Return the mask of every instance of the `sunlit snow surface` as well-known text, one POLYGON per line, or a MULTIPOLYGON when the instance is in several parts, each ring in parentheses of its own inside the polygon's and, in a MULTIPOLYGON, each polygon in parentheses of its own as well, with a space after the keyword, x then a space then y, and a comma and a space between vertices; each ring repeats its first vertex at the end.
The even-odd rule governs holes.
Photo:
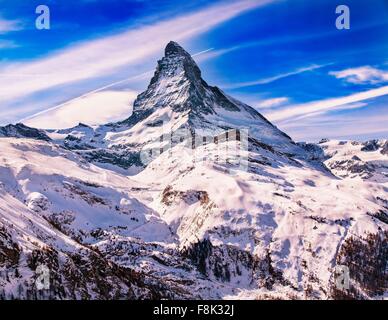
MULTIPOLYGON (((262 257, 270 250, 273 264, 296 289, 306 287, 312 274, 319 279, 319 287, 327 285, 332 275, 337 250, 344 238, 351 234, 362 235, 365 231, 377 232, 378 228, 386 229, 386 224, 368 216, 367 212, 377 211, 382 207, 376 199, 386 197, 387 181, 376 181, 351 178, 340 179, 307 162, 296 165, 276 155, 263 152, 269 165, 251 163, 248 170, 234 170, 231 175, 227 164, 208 161, 194 161, 192 150, 178 144, 171 153, 162 154, 140 173, 130 177, 89 164, 81 158, 50 143, 23 139, 0 139, 2 154, 0 158, 1 190, 0 212, 2 225, 11 225, 15 239, 27 251, 32 245, 32 238, 66 252, 80 245, 50 226, 44 218, 62 217, 58 222, 70 237, 104 248, 107 240, 114 236, 124 239, 136 238, 142 242, 158 242, 161 248, 181 248, 206 237, 216 246, 224 244, 249 252, 255 256, 262 257), (189 194, 205 190, 207 197, 204 202, 189 194), (170 195, 167 202, 163 192, 168 187, 181 194, 170 195), (102 236, 97 237, 90 234, 100 229, 104 231, 102 236), (41 207, 35 203, 40 201, 44 202, 41 207)), ((243 272, 226 285, 221 282, 219 292, 213 292, 211 296, 254 298, 267 291, 251 281, 251 277, 243 272)), ((287 292, 292 291, 289 286, 274 289, 274 293, 287 298, 287 292)), ((387 163, 386 156, 366 153, 365 157, 387 163)), ((202 154, 210 154, 216 149, 214 144, 203 147, 202 154)), ((329 142, 330 151, 341 149, 336 142, 329 142)), ((216 279, 210 275, 207 285, 211 287, 216 279)), ((171 268, 163 273, 176 274, 177 270, 171 268)), ((142 268, 149 267, 150 262, 142 261, 142 268)), ((364 151, 357 154, 363 158, 364 151)), ((259 156, 252 151, 252 157, 259 156)))

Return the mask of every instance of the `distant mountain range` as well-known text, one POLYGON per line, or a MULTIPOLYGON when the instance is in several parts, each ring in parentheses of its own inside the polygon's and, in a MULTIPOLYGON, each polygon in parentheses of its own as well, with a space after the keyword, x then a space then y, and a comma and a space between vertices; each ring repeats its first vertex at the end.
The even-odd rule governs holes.
POLYGON ((38 130, 21 124, 0 127, 0 298, 5 299, 339 299, 382 299, 387 297, 388 225, 388 140, 375 140, 364 142, 322 140, 319 144, 296 143, 251 107, 227 95, 221 89, 209 85, 202 79, 200 70, 190 55, 175 42, 169 42, 148 87, 134 102, 132 115, 123 121, 97 126, 80 125, 67 129, 38 130), (49 287, 42 289, 37 284, 41 279, 42 266, 49 271, 49 287))

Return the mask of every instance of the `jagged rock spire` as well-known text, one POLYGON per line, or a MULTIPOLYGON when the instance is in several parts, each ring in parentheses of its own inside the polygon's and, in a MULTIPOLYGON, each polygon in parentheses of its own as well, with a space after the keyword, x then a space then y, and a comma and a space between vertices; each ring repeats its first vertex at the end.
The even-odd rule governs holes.
POLYGON ((177 42, 171 41, 167 44, 167 45, 165 49, 165 56, 175 55, 190 56, 177 42))
POLYGON ((133 115, 128 119, 130 123, 135 123, 146 117, 156 108, 169 106, 175 111, 186 111, 194 108, 200 108, 202 112, 207 113, 211 112, 210 105, 204 105, 205 94, 206 88, 210 88, 201 76, 201 71, 189 53, 182 48, 178 43, 170 40, 165 49, 165 54, 163 58, 158 61, 157 67, 153 77, 146 91, 140 94, 134 102, 133 115))
POLYGON ((182 48, 179 44, 171 40, 167 45, 165 49, 165 55, 162 59, 158 61, 157 69, 153 78, 151 81, 151 84, 157 81, 162 77, 171 77, 176 76, 182 74, 192 81, 201 81, 201 72, 199 68, 189 53, 182 48))

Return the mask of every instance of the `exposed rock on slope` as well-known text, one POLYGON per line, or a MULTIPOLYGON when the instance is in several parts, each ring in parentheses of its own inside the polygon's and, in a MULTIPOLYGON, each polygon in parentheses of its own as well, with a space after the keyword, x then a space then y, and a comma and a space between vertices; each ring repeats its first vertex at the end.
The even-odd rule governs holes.
POLYGON ((0 137, 5 137, 26 138, 31 138, 39 140, 50 141, 50 139, 43 130, 40 130, 26 126, 23 124, 19 123, 15 125, 11 124, 3 127, 0 127, 0 137))

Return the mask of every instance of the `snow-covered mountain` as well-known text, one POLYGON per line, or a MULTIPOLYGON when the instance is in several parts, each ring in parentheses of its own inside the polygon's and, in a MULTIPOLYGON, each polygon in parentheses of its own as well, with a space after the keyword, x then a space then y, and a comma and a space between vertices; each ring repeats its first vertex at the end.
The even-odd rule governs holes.
POLYGON ((386 182, 388 181, 388 165, 387 161, 388 151, 388 140, 371 140, 362 143, 355 141, 323 141, 318 145, 323 149, 325 156, 325 163, 335 175, 341 178, 349 177, 350 178, 360 178, 367 181, 386 182))
POLYGON ((135 99, 132 116, 123 121, 94 127, 82 124, 70 129, 40 131, 20 124, 0 129, 0 233, 0 297, 11 298, 181 298, 303 299, 380 298, 387 295, 388 221, 387 141, 371 141, 366 143, 327 141, 317 144, 296 143, 251 107, 228 96, 216 87, 209 86, 202 78, 200 70, 189 54, 175 42, 169 42, 147 89, 135 99), (39 274, 36 269, 43 264, 50 270, 50 289, 39 291, 34 284, 39 274), (339 270, 345 270, 349 288, 338 285, 339 270))
POLYGON ((26 138, 31 138, 41 140, 50 141, 50 139, 43 130, 32 128, 20 123, 14 125, 11 124, 3 127, 0 127, 0 137, 5 137, 26 138))

